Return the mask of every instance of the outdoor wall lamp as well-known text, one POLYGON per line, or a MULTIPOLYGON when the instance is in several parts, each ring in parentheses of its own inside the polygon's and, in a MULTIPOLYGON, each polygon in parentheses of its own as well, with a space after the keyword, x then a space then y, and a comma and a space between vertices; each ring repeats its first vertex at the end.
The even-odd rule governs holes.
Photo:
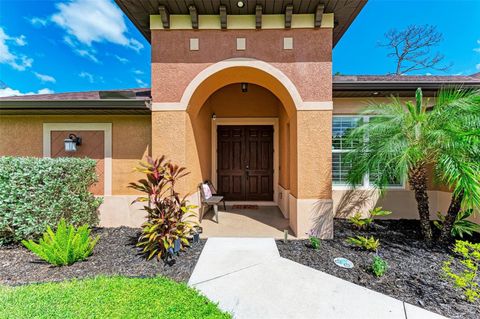
POLYGON ((212 119, 215 120, 216 120, 216 116, 217 117, 215 113, 212 114, 212 119))
POLYGON ((68 152, 74 152, 77 150, 77 146, 81 145, 81 141, 82 141, 81 137, 77 137, 75 134, 71 133, 72 134, 69 134, 68 138, 64 140, 65 151, 68 152))
POLYGON ((244 7, 244 1, 238 1, 237 3, 237 7, 242 8, 244 7))
POLYGON ((241 83, 241 91, 244 93, 248 91, 248 83, 241 83))

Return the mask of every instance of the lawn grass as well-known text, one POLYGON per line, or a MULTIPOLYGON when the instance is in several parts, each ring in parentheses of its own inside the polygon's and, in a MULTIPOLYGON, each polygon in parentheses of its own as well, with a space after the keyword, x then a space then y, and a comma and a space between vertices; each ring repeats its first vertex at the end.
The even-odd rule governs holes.
POLYGON ((0 286, 0 318, 120 318, 232 318, 229 314, 223 313, 209 300, 184 284, 177 283, 164 277, 159 277, 146 279, 140 278, 112 277, 97 277, 91 279, 67 281, 55 283, 35 284, 16 287, 0 286))

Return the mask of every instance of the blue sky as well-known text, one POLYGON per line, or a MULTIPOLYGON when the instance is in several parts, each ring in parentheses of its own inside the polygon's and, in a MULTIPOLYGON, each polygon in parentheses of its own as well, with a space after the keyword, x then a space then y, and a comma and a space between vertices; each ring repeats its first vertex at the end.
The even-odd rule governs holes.
MULTIPOLYGON (((111 0, 61 0, 55 1, 35 0, 0 0, 0 95, 97 90, 148 87, 150 83, 150 45, 111 0)), ((436 49, 445 55, 445 61, 454 64, 446 74, 471 74, 480 71, 480 0, 435 1, 419 0, 370 0, 334 50, 333 61, 333 71, 345 74, 383 74, 394 71, 394 62, 386 57, 387 51, 377 45, 387 30, 394 28, 401 29, 411 24, 435 24, 445 39, 436 49)), ((422 71, 421 73, 444 74, 436 71, 422 71)))

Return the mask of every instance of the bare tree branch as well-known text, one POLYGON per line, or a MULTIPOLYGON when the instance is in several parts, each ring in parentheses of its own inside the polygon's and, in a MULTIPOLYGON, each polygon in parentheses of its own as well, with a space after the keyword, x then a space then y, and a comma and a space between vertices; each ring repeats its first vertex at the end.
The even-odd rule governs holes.
POLYGON ((403 75, 409 72, 429 69, 443 71, 447 71, 451 66, 451 64, 441 65, 445 56, 437 52, 433 54, 432 48, 438 45, 443 39, 442 34, 436 30, 436 26, 426 25, 410 25, 405 29, 400 31, 393 29, 385 33, 385 42, 379 43, 379 46, 391 49, 387 56, 395 59, 396 63, 395 72, 389 73, 396 75, 403 75))

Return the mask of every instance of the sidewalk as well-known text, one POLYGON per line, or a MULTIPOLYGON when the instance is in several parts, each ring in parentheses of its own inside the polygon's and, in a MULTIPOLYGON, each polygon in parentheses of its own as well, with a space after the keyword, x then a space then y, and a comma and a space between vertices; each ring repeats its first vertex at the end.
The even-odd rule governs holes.
POLYGON ((338 278, 280 257, 274 240, 270 238, 209 238, 189 281, 189 285, 199 290, 214 302, 218 302, 221 309, 232 313, 236 319, 272 318, 276 319, 287 318, 344 318, 433 319, 445 318, 436 314, 338 278))

